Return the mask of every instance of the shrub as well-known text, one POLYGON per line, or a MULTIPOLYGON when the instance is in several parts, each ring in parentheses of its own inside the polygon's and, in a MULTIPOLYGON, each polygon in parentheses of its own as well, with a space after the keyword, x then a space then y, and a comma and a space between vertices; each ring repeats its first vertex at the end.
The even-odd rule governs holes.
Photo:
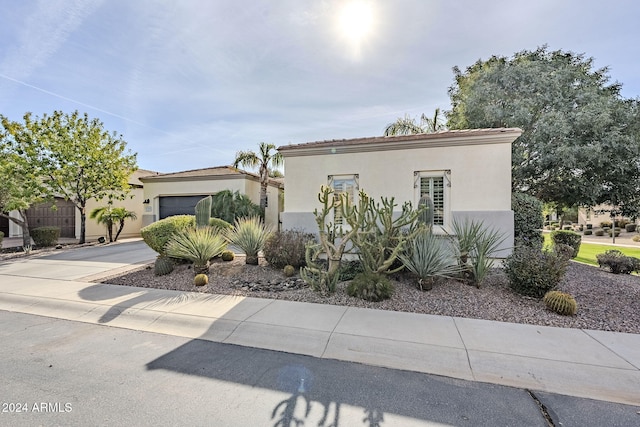
POLYGON ((559 314, 564 315, 575 315, 577 311, 577 303, 575 299, 570 294, 560 291, 555 290, 547 292, 544 296, 543 301, 547 308, 559 314))
POLYGON ((629 223, 625 225, 625 230, 628 232, 635 232, 636 230, 637 225, 634 223, 629 223))
POLYGON ((603 228, 611 228, 612 226, 612 222, 610 221, 603 221, 600 223, 600 227, 603 228))
POLYGON ((4 234, 1 230, 0 232, 0 247, 1 247, 4 236, 4 234))
POLYGON ((573 254, 570 258, 575 258, 579 252, 581 241, 581 237, 578 233, 571 231, 564 230, 560 231, 553 231, 551 234, 551 238, 554 245, 564 244, 573 247, 573 254))
POLYGON ((546 225, 551 225, 548 221, 545 225, 543 219, 543 206, 541 201, 534 197, 523 193, 512 193, 512 209, 514 212, 514 232, 516 244, 523 244, 533 246, 542 246, 543 238, 540 230, 546 225))
POLYGON ((235 256, 233 252, 229 250, 226 250, 222 252, 221 256, 222 260, 228 262, 234 260, 235 256))
POLYGON ((165 255, 158 255, 155 261, 154 266, 154 275, 159 276, 170 274, 174 269, 174 264, 173 260, 169 257, 165 255))
POLYGON ((176 232, 166 246, 166 251, 169 256, 188 260, 194 263, 194 272, 197 274, 209 272, 209 260, 221 254, 226 248, 226 240, 211 227, 189 229, 176 232))
POLYGON ((604 253, 595 255, 598 263, 601 268, 606 267, 614 274, 629 274, 634 271, 640 271, 640 259, 627 256, 618 250, 609 250, 604 253))
POLYGON ((283 268, 287 265, 291 265, 296 268, 305 267, 305 250, 307 242, 316 240, 314 235, 300 230, 286 230, 273 233, 266 241, 263 249, 264 257, 269 264, 276 268, 283 268))
POLYGON ((348 295, 366 300, 375 302, 390 298, 393 294, 394 288, 390 281, 385 275, 372 273, 363 272, 356 275, 346 289, 348 295))
POLYGON ((567 225, 563 226, 562 230, 572 230, 572 226, 570 225, 567 225))
POLYGON ((447 240, 433 235, 429 229, 425 229, 419 231, 409 242, 403 253, 398 256, 406 268, 418 277, 418 287, 422 290, 431 290, 434 281, 438 278, 451 278, 460 273, 461 269, 458 262, 458 253, 447 240))
POLYGON ((175 232, 179 231, 183 231, 190 228, 195 228, 195 215, 178 215, 168 217, 153 223, 141 229, 141 235, 146 244, 155 251, 160 254, 165 254, 165 246, 175 232))
POLYGON ((353 280, 355 277, 357 275, 364 272, 364 267, 359 260, 353 260, 349 261, 342 261, 340 265, 339 272, 339 281, 346 281, 353 280))
POLYGON ((593 230, 591 229, 585 229, 583 233, 585 235, 591 235, 593 234, 593 230))
POLYGON ((222 219, 218 218, 210 218, 208 223, 210 227, 221 229, 219 230, 229 229, 233 227, 233 225, 226 221, 222 219))
POLYGON ((292 277, 295 273, 295 267, 291 265, 286 265, 283 269, 283 273, 285 276, 286 277, 292 277))
POLYGON ((542 298, 544 294, 557 286, 565 274, 568 263, 567 259, 552 251, 545 251, 534 248, 524 246, 515 248, 514 252, 504 260, 504 270, 509 279, 510 285, 513 290, 520 294, 537 298, 542 298))
POLYGON ((620 220, 615 220, 615 227, 623 228, 627 227, 625 226, 630 223, 630 221, 626 219, 618 219, 620 220))
POLYGON ((586 228, 587 230, 591 230, 593 229, 593 225, 591 224, 586 224, 586 228))
POLYGON ((596 236, 604 236, 604 230, 599 228, 600 229, 595 229, 594 234, 596 236))
POLYGON ((35 246, 40 247, 46 247, 53 246, 57 243, 60 236, 60 227, 54 227, 46 226, 44 227, 38 227, 30 230, 30 234, 34 242, 35 246))
POLYGON ((225 190, 219 192, 212 196, 211 216, 221 219, 232 225, 238 219, 245 217, 251 217, 255 216, 263 218, 264 214, 259 206, 254 203, 244 194, 242 194, 238 191, 232 192, 229 190, 225 190))
POLYGON ((607 231, 608 236, 611 237, 615 234, 615 237, 618 237, 620 235, 620 231, 616 231, 611 230, 607 231))
POLYGON ((271 236, 272 232, 270 228, 264 224, 260 217, 254 216, 252 217, 241 218, 236 220, 233 228, 224 231, 224 235, 229 242, 242 250, 246 256, 246 264, 258 265, 258 254, 263 248, 267 239, 271 236))
POLYGON ((636 235, 632 237, 632 240, 635 242, 640 242, 640 235, 636 235))
POLYGON ((207 285, 209 280, 207 275, 202 273, 195 275, 194 280, 194 285, 197 286, 203 286, 207 285))

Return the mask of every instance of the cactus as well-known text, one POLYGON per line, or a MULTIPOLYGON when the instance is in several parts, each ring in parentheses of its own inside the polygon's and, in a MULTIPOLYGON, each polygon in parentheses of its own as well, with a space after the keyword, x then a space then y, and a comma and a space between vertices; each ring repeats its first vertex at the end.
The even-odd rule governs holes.
POLYGON ((548 291, 543 298, 543 301, 547 307, 549 309, 559 314, 564 315, 575 315, 577 311, 577 303, 573 296, 567 293, 559 291, 548 291))
POLYGON ((196 227, 205 227, 209 226, 209 222, 211 215, 212 196, 208 196, 198 201, 195 207, 196 227))
POLYGON ((225 250, 221 255, 222 260, 225 261, 230 261, 234 260, 234 256, 235 257, 233 252, 229 250, 225 250))
POLYGON ((166 275, 172 272, 174 268, 174 264, 172 259, 164 255, 159 255, 156 259, 154 266, 154 272, 156 276, 166 275))
POLYGON ((418 206, 420 210, 420 214, 418 217, 418 221, 428 226, 433 226, 434 218, 434 211, 433 202, 429 196, 422 196, 419 201, 418 206))
POLYGON ((204 286, 208 284, 208 276, 205 274, 197 274, 194 278, 194 285, 197 286, 204 286))
POLYGON ((291 277, 293 276, 295 272, 295 268, 291 265, 287 265, 283 268, 283 272, 286 277, 291 277))

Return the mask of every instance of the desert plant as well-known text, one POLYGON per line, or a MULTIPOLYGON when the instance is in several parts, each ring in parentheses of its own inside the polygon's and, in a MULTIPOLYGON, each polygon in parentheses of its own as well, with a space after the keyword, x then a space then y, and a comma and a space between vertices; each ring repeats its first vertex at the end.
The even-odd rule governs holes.
POLYGON ((432 227, 434 222, 434 208, 432 199, 428 196, 424 196, 420 198, 418 205, 419 214, 417 220, 425 226, 432 227))
POLYGON ((141 229, 141 235, 146 244, 155 251, 160 254, 165 254, 165 246, 175 232, 181 231, 195 227, 195 215, 177 215, 175 216, 171 216, 155 222, 141 229))
POLYGON ((545 251, 535 248, 524 246, 515 248, 512 254, 505 259, 504 264, 504 270, 509 280, 511 288, 515 291, 520 294, 537 298, 542 298, 546 292, 555 288, 564 276, 569 261, 564 257, 552 251, 545 251))
POLYGON ((283 273, 285 276, 286 277, 292 277, 295 273, 295 267, 291 265, 285 265, 283 269, 283 273))
POLYGON ((233 252, 229 250, 226 250, 221 253, 221 257, 223 261, 228 262, 234 260, 235 256, 233 252))
POLYGON ((225 190, 219 192, 212 196, 211 216, 221 219, 230 224, 234 223, 236 219, 247 217, 258 216, 262 218, 264 214, 259 205, 253 203, 249 197, 237 191, 233 192, 229 190, 225 190))
POLYGON ((197 286, 203 286, 207 285, 209 280, 207 274, 199 273, 201 274, 196 274, 194 278, 194 285, 197 286))
POLYGON ((46 247, 53 246, 57 243, 60 236, 60 227, 55 227, 46 226, 44 227, 39 227, 31 229, 30 233, 36 247, 46 247))
POLYGON ((459 254, 459 263, 462 271, 467 273, 476 286, 480 287, 493 265, 493 257, 505 239, 505 235, 498 230, 485 227, 483 221, 478 221, 466 219, 461 221, 454 219, 452 226, 454 236, 452 236, 458 247, 459 254))
POLYGON ((573 231, 561 230, 551 232, 551 238, 553 245, 557 245, 562 244, 571 246, 573 249, 573 254, 570 258, 575 258, 579 251, 581 243, 581 235, 573 231))
POLYGON ((240 248, 246 254, 246 264, 258 265, 258 254, 263 248, 265 243, 272 233, 270 227, 266 226, 262 220, 256 216, 251 217, 241 218, 236 220, 233 228, 224 231, 224 235, 228 242, 240 248))
POLYGON ((233 227, 233 225, 222 219, 218 218, 210 218, 209 221, 209 227, 221 229, 219 230, 229 229, 233 227))
POLYGON ((339 281, 348 281, 353 280, 357 274, 364 272, 364 268, 360 260, 342 260, 339 270, 339 281))
POLYGON ((196 226, 197 228, 209 226, 209 222, 211 217, 212 196, 207 196, 198 201, 195 207, 195 215, 196 226))
POLYGON ((629 223, 625 225, 625 228, 626 232, 635 232, 636 230, 637 225, 634 223, 629 223))
POLYGON ((225 249, 227 244, 225 239, 213 229, 206 227, 185 230, 174 233, 171 239, 166 246, 166 253, 172 257, 189 260, 193 263, 195 274, 206 273, 209 269, 209 261, 213 258, 221 254, 225 249))
POLYGON ((596 257, 598 263, 601 268, 606 267, 614 274, 629 274, 635 271, 640 271, 640 259, 624 255, 620 250, 609 250, 601 254, 597 254, 596 257))
POLYGON ((547 308, 559 314, 564 315, 575 315, 577 311, 577 303, 573 296, 567 293, 555 290, 553 290, 548 292, 544 295, 543 300, 547 308))
POLYGON ((399 256, 404 266, 418 277, 418 287, 422 290, 430 290, 436 278, 452 278, 461 272, 460 267, 457 261, 459 255, 455 247, 446 239, 433 235, 429 228, 420 228, 409 241, 407 246, 399 256))
POLYGON ((174 261, 169 257, 165 255, 157 255, 154 265, 154 275, 159 276, 170 274, 174 269, 174 261))
POLYGON ((273 233, 266 241, 263 250, 265 260, 271 265, 276 268, 283 268, 287 265, 291 265, 296 268, 305 267, 305 250, 307 242, 315 241, 315 235, 299 230, 287 230, 273 233))
POLYGON ((391 282, 385 275, 368 272, 364 272, 355 276, 353 280, 348 284, 346 291, 348 295, 366 300, 375 302, 390 298, 393 294, 394 288, 391 282))

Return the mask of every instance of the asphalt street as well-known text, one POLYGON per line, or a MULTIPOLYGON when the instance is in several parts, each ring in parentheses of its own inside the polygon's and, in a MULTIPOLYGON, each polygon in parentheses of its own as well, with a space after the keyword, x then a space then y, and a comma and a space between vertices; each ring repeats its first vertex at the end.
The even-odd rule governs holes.
POLYGON ((555 426, 640 426, 640 416, 637 407, 543 393, 531 394, 526 390, 404 371, 153 333, 122 329, 25 314, 0 311, 1 358, 0 425, 13 426, 51 425, 82 426, 93 425, 283 426, 549 426, 536 399, 546 406, 555 426))

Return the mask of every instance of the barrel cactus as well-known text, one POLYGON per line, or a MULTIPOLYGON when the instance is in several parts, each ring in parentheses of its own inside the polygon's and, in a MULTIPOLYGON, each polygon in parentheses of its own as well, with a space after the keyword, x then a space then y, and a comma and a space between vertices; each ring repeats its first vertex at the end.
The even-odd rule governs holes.
POLYGON ((287 265, 283 268, 283 272, 286 277, 290 277, 294 275, 295 271, 295 268, 291 265, 287 265))
POLYGON ((173 260, 169 257, 164 255, 158 255, 155 261, 154 268, 154 272, 156 276, 166 275, 172 272, 174 268, 174 264, 173 260))
POLYGON ((208 276, 205 274, 197 274, 194 278, 194 285, 197 286, 204 286, 208 284, 208 276))
POLYGON ((575 315, 577 311, 577 303, 573 296, 567 293, 559 291, 554 290, 546 293, 544 297, 543 296, 543 301, 547 307, 549 309, 559 314, 564 315, 575 315))
POLYGON ((225 261, 230 261, 234 260, 234 254, 232 251, 228 250, 225 250, 221 255, 222 260, 225 261))

